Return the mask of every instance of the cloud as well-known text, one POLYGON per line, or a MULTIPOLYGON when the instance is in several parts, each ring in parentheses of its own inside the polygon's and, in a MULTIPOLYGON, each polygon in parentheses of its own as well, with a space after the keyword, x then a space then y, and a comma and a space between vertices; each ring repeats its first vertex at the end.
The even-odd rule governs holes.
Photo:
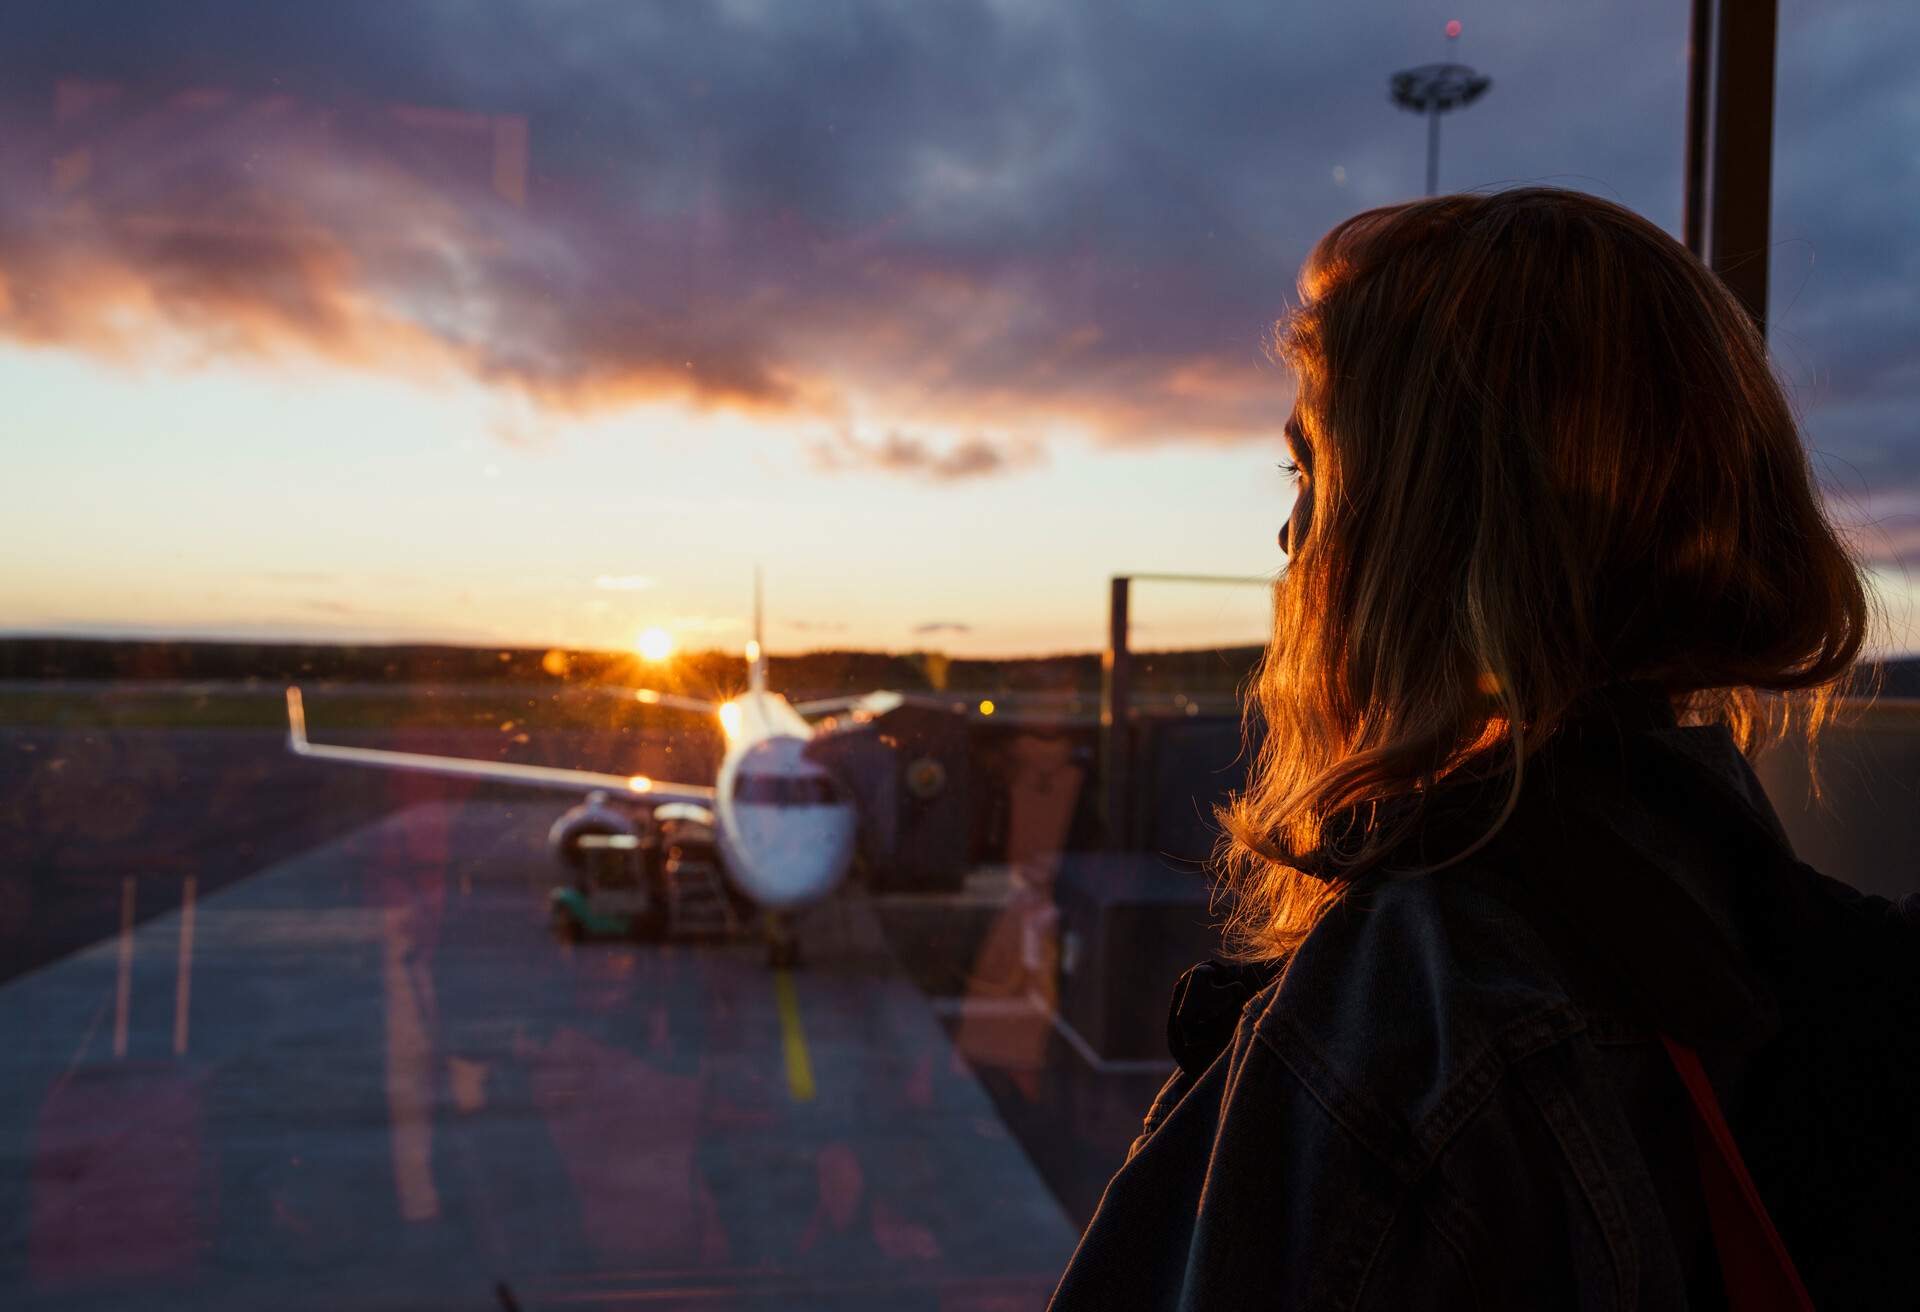
POLYGON ((1040 445, 1031 439, 1014 438, 999 443, 979 435, 962 438, 941 449, 925 438, 892 431, 873 441, 864 441, 843 430, 832 439, 817 441, 809 449, 812 466, 818 471, 873 470, 885 473, 918 477, 937 482, 957 481, 996 474, 1039 464, 1045 459, 1040 445))
MULTIPOLYGON (((584 0, 555 23, 533 1, 380 3, 344 0, 253 23, 242 0, 212 0, 190 10, 14 6, 0 30, 0 336, 140 364, 245 359, 478 379, 530 403, 503 440, 542 442, 542 418, 662 400, 790 420, 816 467, 946 481, 997 476, 1035 465, 1061 433, 1113 444, 1272 441, 1291 398, 1259 346, 1313 240, 1340 216, 1417 191, 1426 134, 1384 97, 1387 73, 1440 54, 1432 22, 1361 22, 1340 6, 1215 1, 1196 8, 1090 0, 1035 7, 971 0, 943 6, 639 6, 584 0)), ((1876 489, 1920 488, 1920 328, 1904 294, 1920 274, 1920 179, 1902 153, 1920 130, 1911 65, 1920 12, 1838 3, 1783 16, 1776 192, 1776 331, 1816 445, 1853 463, 1876 489)), ((1552 181, 1611 195, 1676 230, 1681 196, 1685 12, 1652 0, 1547 11, 1512 0, 1470 24, 1457 55, 1493 73, 1492 93, 1446 123, 1443 186, 1552 181)))
MULTIPOLYGON (((184 366, 217 359, 323 363, 431 378, 462 374, 517 391, 550 410, 579 410, 661 398, 784 410, 798 403, 803 388, 776 373, 754 327, 733 316, 685 315, 660 302, 657 285, 668 253, 641 260, 623 247, 592 251, 581 226, 555 214, 546 222, 495 194, 492 172, 412 167, 452 129, 403 105, 313 103, 293 97, 62 80, 53 84, 42 120, 16 115, 0 169, 0 333, 27 344, 79 350, 113 360, 184 366)), ((474 121, 484 130, 515 118, 449 114, 455 127, 474 121)))
POLYGON ((952 621, 930 621, 915 625, 911 631, 917 635, 933 634, 945 632, 952 633, 966 633, 971 631, 973 626, 967 623, 952 621))
POLYGON ((600 574, 594 579, 593 586, 597 589, 613 591, 639 591, 651 589, 656 586, 656 580, 650 576, 638 575, 620 575, 600 574))
MULTIPOLYGON (((1113 90, 1074 55, 1090 12, 1032 22, 983 3, 933 17, 874 10, 853 27, 805 17, 694 10, 669 17, 603 4, 596 19, 528 41, 510 6, 491 19, 463 6, 421 3, 398 25, 367 4, 240 35, 218 0, 191 18, 102 25, 42 16, 12 46, 40 56, 11 86, 0 206, 0 335, 132 362, 253 359, 481 379, 558 413, 665 400, 840 424, 856 402, 886 437, 837 451, 837 464, 954 480, 1029 465, 1045 433, 1065 427, 1124 442, 1271 434, 1286 386, 1258 357, 1257 339, 1289 274, 1282 251, 1260 252, 1271 294, 1248 296, 1248 274, 1194 260, 1190 197, 1163 208, 1174 230, 1158 235, 1155 207, 1111 203, 1154 187, 1152 161, 1112 156, 1104 146, 1113 90), (936 444, 921 433, 1005 432, 936 444), (90 81, 67 73, 90 67, 122 70, 90 81), (161 67, 166 81, 126 72, 161 67)), ((497 427, 506 442, 542 441, 532 416, 497 427)))

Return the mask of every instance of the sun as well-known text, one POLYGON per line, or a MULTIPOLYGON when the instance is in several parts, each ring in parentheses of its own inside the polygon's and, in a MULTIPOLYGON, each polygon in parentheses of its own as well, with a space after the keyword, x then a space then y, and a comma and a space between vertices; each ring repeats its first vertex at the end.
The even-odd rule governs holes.
POLYGON ((673 653, 675 646, 673 638, 665 629, 658 627, 649 627, 642 631, 636 640, 635 649, 642 658, 650 662, 661 662, 667 660, 673 653))

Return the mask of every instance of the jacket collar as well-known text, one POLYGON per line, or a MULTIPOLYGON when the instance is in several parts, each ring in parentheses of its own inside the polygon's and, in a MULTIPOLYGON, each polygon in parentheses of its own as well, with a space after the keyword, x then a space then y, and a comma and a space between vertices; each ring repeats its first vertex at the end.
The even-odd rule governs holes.
MULTIPOLYGON (((1574 708, 1550 741, 1528 760, 1519 803, 1494 840, 1465 860, 1426 875, 1418 872, 1457 854, 1486 832, 1506 797, 1506 779, 1496 778, 1435 790, 1414 829, 1378 869, 1355 883, 1413 877, 1476 881, 1524 913, 1567 965, 1570 989, 1609 1000, 1684 1042, 1760 1043, 1777 1027, 1775 999, 1743 949, 1740 903, 1756 881, 1776 879, 1794 856, 1758 781, 1728 732, 1719 726, 1679 727, 1667 699, 1648 685, 1626 684, 1599 690, 1574 708)), ((1186 999, 1209 1043, 1219 1018, 1206 1019, 1231 997, 1242 1002, 1275 974, 1258 969, 1183 981, 1170 1022, 1171 1039, 1186 999)))
MULTIPOLYGON (((1384 856, 1381 866, 1387 872, 1434 867, 1458 855, 1488 830, 1506 799, 1510 776, 1505 771, 1491 776, 1446 783, 1426 795, 1385 804, 1377 814, 1372 808, 1353 808, 1330 815, 1323 826, 1321 846, 1291 855, 1290 866, 1324 882, 1340 877, 1332 852, 1355 847, 1370 825, 1396 822, 1408 809, 1417 808, 1417 821, 1408 835, 1384 856)), ((1652 684, 1624 682, 1594 690, 1571 706, 1551 739, 1524 763, 1531 793, 1538 794, 1541 774, 1551 774, 1566 757, 1593 757, 1620 746, 1628 735, 1676 728, 1676 719, 1669 700, 1652 684)))
POLYGON ((1628 1003, 1646 1022, 1684 1042, 1758 1043, 1778 1024, 1773 996, 1748 954, 1742 908, 1758 885, 1778 880, 1795 859, 1757 780, 1725 728, 1701 725, 1590 732, 1545 760, 1510 824, 1490 847, 1484 867, 1592 988, 1628 1003))

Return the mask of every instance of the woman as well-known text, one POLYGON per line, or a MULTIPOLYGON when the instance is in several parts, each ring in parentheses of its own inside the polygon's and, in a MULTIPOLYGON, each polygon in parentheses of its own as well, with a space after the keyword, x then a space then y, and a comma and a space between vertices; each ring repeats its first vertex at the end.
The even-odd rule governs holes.
POLYGON ((1446 197, 1369 211, 1336 226, 1312 253, 1275 345, 1299 382, 1286 436, 1299 494, 1280 541, 1289 563, 1275 590, 1275 629, 1248 715, 1265 732, 1249 787, 1219 814, 1237 960, 1189 971, 1169 1031, 1179 1061, 1059 1285, 1054 1307, 1598 1308, 1727 1306, 1689 1098, 1662 1037, 1701 1058, 1780 1234, 1815 1297, 1852 1307, 1875 1295, 1912 1224, 1912 1096, 1883 1071, 1841 1070, 1912 997, 1895 932, 1886 907, 1798 867, 1743 755, 1801 714, 1811 742, 1861 647, 1870 612, 1859 570, 1823 513, 1795 425, 1755 328, 1719 281, 1669 235, 1617 205, 1569 191, 1532 189, 1446 197), (1849 1111, 1867 1132, 1806 1134, 1825 1079, 1862 1086, 1849 1111), (1840 994, 1873 999, 1842 1022, 1820 1013, 1840 994))

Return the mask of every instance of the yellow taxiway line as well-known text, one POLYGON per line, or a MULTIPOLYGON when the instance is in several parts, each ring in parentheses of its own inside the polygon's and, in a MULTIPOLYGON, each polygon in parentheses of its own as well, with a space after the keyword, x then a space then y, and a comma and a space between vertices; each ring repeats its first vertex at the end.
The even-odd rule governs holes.
POLYGON ((774 986, 781 1024, 787 1079, 792 1097, 799 1102, 811 1101, 815 1096, 815 1081, 801 1023, 797 994, 791 970, 782 969, 774 971, 774 986))

